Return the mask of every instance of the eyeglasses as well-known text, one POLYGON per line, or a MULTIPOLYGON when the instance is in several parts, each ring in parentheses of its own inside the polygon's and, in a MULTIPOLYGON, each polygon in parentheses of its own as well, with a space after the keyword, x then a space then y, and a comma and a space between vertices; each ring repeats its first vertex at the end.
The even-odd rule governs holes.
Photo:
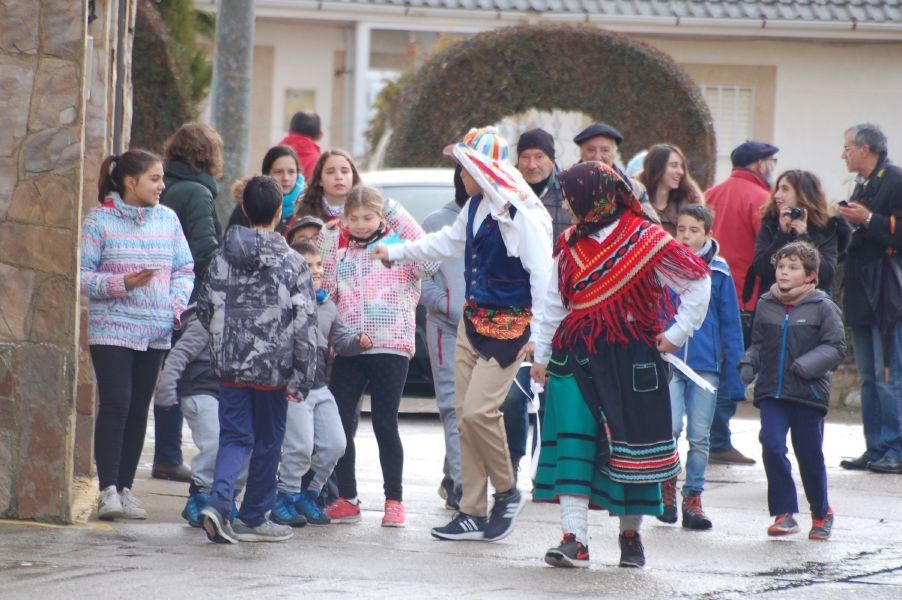
POLYGON ((848 153, 853 149, 859 147, 857 146, 854 145, 850 146, 843 146, 843 154, 847 154, 848 153))

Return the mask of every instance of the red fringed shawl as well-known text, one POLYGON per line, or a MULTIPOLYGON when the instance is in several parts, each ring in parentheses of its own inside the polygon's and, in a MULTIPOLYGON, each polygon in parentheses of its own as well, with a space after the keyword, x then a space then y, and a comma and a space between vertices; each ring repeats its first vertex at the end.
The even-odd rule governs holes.
POLYGON ((675 313, 674 306, 655 274, 655 269, 681 279, 698 279, 709 273, 707 265, 689 249, 676 241, 663 229, 630 212, 621 217, 612 233, 602 243, 592 238, 582 238, 572 247, 565 242, 574 229, 566 231, 559 243, 559 285, 564 305, 570 310, 554 335, 553 346, 558 349, 571 348, 581 339, 592 353, 597 339, 602 337, 606 342, 626 344, 633 340, 641 340, 654 348, 656 337, 675 313))

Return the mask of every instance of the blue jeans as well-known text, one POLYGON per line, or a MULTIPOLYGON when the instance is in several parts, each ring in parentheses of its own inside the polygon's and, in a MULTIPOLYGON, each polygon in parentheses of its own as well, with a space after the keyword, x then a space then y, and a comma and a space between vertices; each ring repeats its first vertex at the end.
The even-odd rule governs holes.
MULTIPOLYGON (((710 431, 715 412, 716 394, 701 388, 680 372, 675 370, 669 385, 672 419, 673 438, 678 441, 683 429, 684 414, 686 418, 686 436, 689 443, 689 450, 685 464, 685 481, 683 489, 684 496, 689 491, 701 493, 703 490, 709 450, 710 431)), ((713 386, 719 386, 719 373, 699 372, 700 376, 713 386)))
POLYGON ((786 436, 790 433, 794 452, 799 466, 801 478, 810 509, 815 518, 825 518, 829 505, 827 491, 827 478, 822 448, 823 444, 824 414, 818 409, 787 401, 771 399, 764 399, 759 403, 761 423, 759 438, 763 448, 763 459, 768 485, 768 507, 771 516, 798 512, 797 492, 791 473, 791 465, 787 457, 786 436))
POLYGON ((884 457, 896 460, 902 460, 902 324, 897 324, 893 336, 892 355, 885 360, 881 336, 876 326, 852 326, 852 338, 856 363, 862 381, 861 394, 861 409, 866 448, 866 456, 872 461, 884 457), (890 368, 890 379, 888 384, 885 379, 885 366, 890 368))
POLYGON ((530 392, 530 376, 528 367, 521 367, 517 373, 506 398, 500 409, 503 414, 503 418, 511 461, 515 471, 521 459, 526 453, 526 445, 529 427, 528 403, 531 397, 521 391, 520 386, 528 393, 530 392))
POLYGON ((266 391, 243 387, 220 386, 219 403, 220 437, 210 503, 222 515, 229 516, 236 491, 236 481, 250 459, 245 493, 238 516, 241 521, 253 528, 265 522, 265 515, 272 507, 276 498, 277 474, 286 424, 287 404, 284 390, 266 391))
POLYGON ((720 382, 716 399, 714 416, 710 430, 710 451, 715 452, 726 452, 733 448, 731 441, 731 433, 729 423, 731 418, 735 415, 736 409, 736 403, 729 393, 729 387, 725 373, 721 372, 720 382))
POLYGON ((181 447, 182 441, 182 433, 183 415, 179 404, 169 407, 154 406, 154 420, 155 440, 154 463, 174 466, 182 464, 183 458, 181 447))

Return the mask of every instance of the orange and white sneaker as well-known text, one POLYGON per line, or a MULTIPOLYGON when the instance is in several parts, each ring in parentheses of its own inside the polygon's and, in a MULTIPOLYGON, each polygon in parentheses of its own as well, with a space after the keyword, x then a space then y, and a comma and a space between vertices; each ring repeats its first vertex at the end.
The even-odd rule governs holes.
POLYGON ((331 521, 331 523, 347 524, 358 523, 362 520, 359 501, 355 504, 350 502, 344 498, 338 498, 329 505, 324 511, 331 521))
POLYGON ((382 527, 405 527, 406 512, 402 502, 395 500, 386 500, 384 508, 384 516, 381 523, 382 527))

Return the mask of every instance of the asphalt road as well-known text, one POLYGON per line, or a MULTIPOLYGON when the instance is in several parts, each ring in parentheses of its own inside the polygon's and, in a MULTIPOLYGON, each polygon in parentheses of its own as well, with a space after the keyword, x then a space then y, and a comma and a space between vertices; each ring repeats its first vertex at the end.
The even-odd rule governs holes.
MULTIPOLYGON (((381 480, 374 438, 368 420, 362 422, 358 436, 358 469, 364 512, 362 524, 299 529, 291 541, 278 544, 213 545, 179 518, 188 485, 148 479, 152 442, 149 438, 135 490, 151 513, 147 522, 90 523, 68 528, 0 521, 0 596, 3 600, 45 598, 217 598, 296 598, 310 595, 319 599, 346 597, 385 598, 576 598, 581 596, 623 598, 852 598, 902 598, 902 477, 840 471, 839 458, 859 454, 862 443, 859 425, 834 421, 827 425, 826 444, 831 501, 837 516, 833 540, 813 543, 804 534, 788 539, 767 538, 766 480, 760 464, 750 467, 710 466, 704 504, 715 528, 708 532, 691 532, 647 518, 643 530, 648 566, 642 571, 618 569, 617 522, 600 512, 590 515, 590 570, 556 570, 542 563, 544 550, 560 541, 557 506, 528 503, 513 534, 501 543, 432 541, 427 530, 450 519, 436 493, 442 456, 441 429, 436 419, 420 418, 401 421, 406 454, 404 478, 408 525, 404 530, 380 528, 382 506, 381 480)), ((756 420, 745 418, 734 421, 734 443, 748 454, 759 455, 756 420)), ((811 521, 805 513, 799 519, 805 531, 811 521)), ((743 414, 754 417, 754 412, 745 407, 743 414)))

